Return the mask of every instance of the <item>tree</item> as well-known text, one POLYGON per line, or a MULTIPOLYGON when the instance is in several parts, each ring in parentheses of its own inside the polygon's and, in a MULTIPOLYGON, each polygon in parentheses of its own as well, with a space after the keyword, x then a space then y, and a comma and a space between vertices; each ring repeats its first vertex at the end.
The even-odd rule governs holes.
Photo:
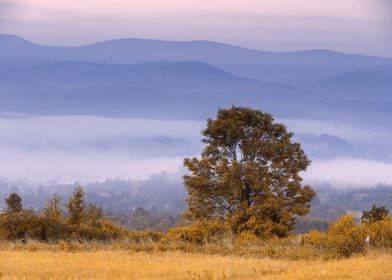
POLYGON ((58 221, 62 220, 63 216, 63 212, 61 208, 61 199, 59 195, 55 194, 53 194, 51 198, 49 198, 46 204, 46 207, 43 212, 44 216, 49 219, 56 221, 58 221))
POLYGON ((7 212, 13 213, 17 213, 22 211, 23 209, 22 200, 20 196, 16 193, 11 193, 8 198, 5 199, 6 206, 7 212))
POLYGON ((83 189, 79 186, 74 189, 74 190, 73 194, 68 201, 69 202, 65 205, 69 213, 68 219, 70 224, 79 225, 83 220, 85 206, 84 193, 83 189))
POLYGON ((192 220, 205 220, 218 219, 229 223, 235 233, 249 231, 261 237, 286 236, 294 225, 296 216, 303 216, 309 212, 310 203, 315 194, 310 186, 303 186, 299 172, 305 171, 310 162, 298 143, 292 141, 293 134, 287 130, 283 124, 275 123, 273 118, 270 114, 244 107, 233 107, 229 109, 219 109, 216 120, 208 119, 207 127, 203 132, 204 137, 202 142, 206 145, 200 158, 185 158, 184 163, 189 171, 183 178, 188 194, 187 202, 189 207, 184 216, 192 220))
POLYGON ((86 208, 85 211, 84 215, 85 221, 91 224, 93 224, 105 218, 105 214, 103 208, 95 203, 89 203, 86 208))
POLYGON ((370 211, 363 211, 363 214, 361 218, 361 221, 367 223, 373 223, 378 221, 385 220, 389 214, 389 210, 385 207, 377 207, 374 203, 370 211))

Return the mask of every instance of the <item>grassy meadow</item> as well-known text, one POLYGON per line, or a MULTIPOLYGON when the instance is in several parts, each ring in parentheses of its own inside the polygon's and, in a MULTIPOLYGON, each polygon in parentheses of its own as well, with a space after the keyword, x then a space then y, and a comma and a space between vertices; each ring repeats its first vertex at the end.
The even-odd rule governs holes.
MULTIPOLYGON (((354 217, 349 215, 343 216, 329 226, 325 232, 314 230, 306 234, 289 234, 285 237, 269 236, 263 238, 250 231, 234 232, 229 225, 218 220, 196 222, 171 228, 164 232, 152 230, 131 231, 102 216, 100 209, 95 206, 82 211, 77 211, 68 217, 60 217, 56 207, 48 207, 44 213, 38 214, 23 209, 20 204, 16 204, 17 211, 9 211, 0 215, 0 279, 171 279, 199 280, 238 279, 375 279, 392 279, 392 219, 383 207, 368 212, 370 216, 362 223, 357 223, 354 217)), ((79 197, 79 204, 84 204, 82 189, 72 199, 79 197)), ((57 200, 54 199, 49 206, 53 206, 57 200)))
POLYGON ((232 255, 224 256, 196 253, 172 252, 133 252, 125 250, 105 250, 66 252, 59 250, 50 250, 40 249, 35 251, 23 250, 6 250, 0 251, 0 279, 136 279, 140 280, 151 279, 285 279, 392 279, 392 254, 377 252, 369 252, 365 255, 352 257, 347 259, 333 260, 299 260, 295 261, 252 257, 244 257, 232 255))

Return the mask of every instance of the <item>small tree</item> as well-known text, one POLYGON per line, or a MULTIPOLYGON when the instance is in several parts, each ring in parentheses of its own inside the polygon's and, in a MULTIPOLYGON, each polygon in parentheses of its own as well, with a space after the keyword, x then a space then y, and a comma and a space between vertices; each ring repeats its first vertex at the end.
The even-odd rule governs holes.
POLYGON ((8 198, 5 199, 6 207, 7 212, 12 213, 17 213, 22 211, 23 209, 22 200, 20 196, 16 193, 11 193, 8 198))
POLYGON ((74 190, 73 194, 68 201, 69 202, 65 205, 69 213, 68 220, 70 224, 78 225, 83 221, 85 206, 84 193, 83 189, 79 186, 74 189, 74 190))
POLYGON ((49 219, 56 221, 58 221, 62 220, 63 216, 63 212, 61 208, 61 199, 59 195, 55 194, 53 194, 52 197, 47 200, 46 207, 43 211, 44 216, 49 219))
POLYGON ((89 203, 86 208, 85 210, 84 217, 86 222, 93 224, 105 218, 105 214, 103 208, 95 203, 89 203))
POLYGON ((363 214, 361 218, 361 221, 367 223, 373 223, 378 221, 385 220, 389 214, 389 210, 385 207, 377 207, 374 203, 370 211, 363 211, 363 214))
POLYGON ((185 159, 184 163, 190 173, 184 176, 184 183, 189 194, 187 201, 189 208, 185 216, 192 220, 206 220, 219 219, 228 223, 236 233, 247 231, 263 237, 280 236, 285 236, 293 227, 296 215, 303 216, 309 212, 310 203, 315 194, 311 187, 302 185, 302 179, 299 174, 306 169, 310 162, 298 143, 292 141, 293 134, 289 132, 283 124, 275 123, 271 115, 258 110, 240 107, 219 110, 215 120, 209 119, 206 128, 203 132, 204 137, 202 141, 207 145, 201 155, 201 159, 195 158, 185 159))

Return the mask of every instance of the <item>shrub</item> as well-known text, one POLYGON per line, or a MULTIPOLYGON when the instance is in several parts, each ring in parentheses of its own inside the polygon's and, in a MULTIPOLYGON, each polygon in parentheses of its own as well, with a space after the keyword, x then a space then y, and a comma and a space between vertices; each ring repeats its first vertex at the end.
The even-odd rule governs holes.
POLYGON ((356 224, 354 217, 350 215, 347 215, 342 217, 337 221, 329 227, 328 231, 325 233, 314 231, 309 234, 307 238, 308 242, 313 245, 336 254, 337 256, 348 257, 356 253, 363 253, 365 250, 365 242, 364 242, 366 234, 362 227, 356 224))
POLYGON ((387 218, 387 219, 371 223, 364 223, 363 227, 366 233, 370 238, 370 245, 380 248, 392 248, 392 220, 391 218, 387 218))
POLYGON ((8 198, 5 199, 5 201, 7 208, 7 212, 14 213, 15 213, 19 212, 23 210, 23 206, 21 197, 16 193, 11 193, 8 198))
POLYGON ((144 231, 132 231, 128 232, 128 235, 127 235, 130 241, 137 243, 149 243, 158 242, 163 238, 164 234, 161 232, 154 230, 146 230, 144 231))
POLYGON ((246 232, 242 232, 235 237, 235 244, 243 246, 244 245, 258 245, 261 243, 261 239, 253 233, 249 231, 244 231, 246 232))
POLYGON ((107 241, 126 237, 127 231, 121 227, 107 220, 101 220, 91 224, 86 224, 86 223, 78 225, 72 225, 72 233, 70 237, 71 239, 88 240, 92 240, 107 241))
POLYGON ((69 234, 70 230, 68 226, 64 224, 43 217, 35 216, 32 212, 23 210, 23 211, 16 213, 7 213, 0 215, 0 238, 7 240, 16 240, 33 239, 41 241, 45 241, 64 238, 69 234))
POLYGON ((200 245, 208 243, 215 243, 223 239, 231 234, 230 228, 226 225, 219 221, 210 221, 208 222, 200 222, 187 226, 170 229, 166 235, 166 240, 171 241, 180 241, 187 242, 200 245))
POLYGON ((374 204, 371 209, 372 210, 367 211, 363 211, 363 214, 361 218, 361 221, 365 223, 373 223, 379 221, 385 220, 388 216, 389 214, 389 210, 385 207, 378 207, 374 204))
POLYGON ((31 212, 26 210, 16 213, 5 213, 0 216, 0 239, 7 240, 19 240, 32 239, 40 241, 54 241, 70 239, 85 240, 110 240, 124 238, 127 236, 127 231, 121 227, 107 220, 101 220, 91 224, 71 225, 65 222, 50 219, 44 216, 37 216, 31 212))

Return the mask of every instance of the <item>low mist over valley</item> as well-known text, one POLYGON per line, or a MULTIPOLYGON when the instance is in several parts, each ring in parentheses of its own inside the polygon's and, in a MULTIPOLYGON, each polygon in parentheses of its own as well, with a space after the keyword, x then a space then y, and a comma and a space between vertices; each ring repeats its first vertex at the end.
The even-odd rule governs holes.
POLYGON ((277 279, 392 279, 392 0, 336 0, 322 1, 300 0, 179 0, 107 1, 85 0, 0 0, 0 279, 168 279, 172 280, 277 279))
MULTIPOLYGON (((183 157, 198 156, 202 148, 201 134, 207 119, 213 117, 217 109, 234 105, 250 106, 271 113, 295 133, 294 139, 301 143, 312 162, 304 176, 305 182, 321 188, 327 186, 341 190, 349 188, 368 188, 392 184, 392 149, 390 145, 392 131, 389 125, 391 119, 392 99, 389 95, 392 90, 392 59, 388 58, 346 54, 325 50, 315 50, 296 52, 266 52, 206 41, 181 42, 133 39, 112 40, 78 47, 51 47, 37 44, 13 35, 0 35, 0 134, 0 178, 5 187, 36 190, 40 188, 79 183, 84 185, 105 183, 113 191, 117 182, 138 181, 147 186, 154 176, 169 178, 182 194, 183 157)), ((184 196, 179 195, 176 199, 183 202, 184 196)), ((144 201, 146 207, 152 204, 144 201)))

